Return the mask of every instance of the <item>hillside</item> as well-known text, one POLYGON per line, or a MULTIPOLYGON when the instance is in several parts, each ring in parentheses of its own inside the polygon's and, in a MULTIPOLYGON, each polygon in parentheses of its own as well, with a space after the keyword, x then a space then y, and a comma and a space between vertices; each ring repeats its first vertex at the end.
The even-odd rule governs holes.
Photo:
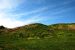
POLYGON ((31 24, 19 27, 11 29, 5 28, 4 26, 0 26, 0 50, 75 50, 75 23, 62 23, 58 24, 46 25, 38 23, 35 23, 31 24))
POLYGON ((49 26, 50 28, 59 29, 68 29, 73 30, 74 29, 75 31, 75 23, 62 23, 58 24, 54 24, 49 26))

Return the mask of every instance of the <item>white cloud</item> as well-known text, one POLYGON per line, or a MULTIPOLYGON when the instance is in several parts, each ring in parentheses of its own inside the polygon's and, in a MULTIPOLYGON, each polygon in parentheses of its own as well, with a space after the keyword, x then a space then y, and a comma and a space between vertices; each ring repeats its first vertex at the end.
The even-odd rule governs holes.
POLYGON ((44 19, 45 21, 45 18, 39 15, 35 15, 37 16, 33 16, 33 17, 26 20, 25 19, 25 24, 28 24, 38 22, 42 21, 44 19), (41 18, 40 19, 40 17, 41 17, 41 18))
POLYGON ((27 24, 38 22, 40 21, 43 20, 43 17, 42 18, 40 18, 40 15, 35 16, 24 21, 16 20, 16 19, 13 19, 6 16, 5 16, 5 14, 0 14, 0 16, 3 16, 3 17, 0 17, 0 25, 2 25, 9 28, 19 27, 19 26, 22 26, 27 24), (3 16, 4 15, 4 16, 3 16))
POLYGON ((11 19, 14 17, 10 17, 10 16, 9 12, 8 14, 9 10, 13 10, 15 8, 20 4, 22 3, 18 0, 0 0, 0 25, 5 25, 3 26, 11 28, 16 27, 22 24, 23 24, 23 22, 15 20, 16 19, 11 19))
POLYGON ((0 10, 3 10, 15 8, 17 5, 21 3, 21 1, 17 0, 0 0, 0 10))
POLYGON ((19 6, 19 4, 21 4, 22 3, 21 0, 0 0, 0 25, 2 25, 9 28, 14 28, 14 27, 22 26, 22 25, 25 25, 31 23, 39 22, 39 21, 43 20, 43 17, 40 18, 40 15, 35 15, 35 16, 33 16, 32 18, 27 19, 23 21, 22 20, 17 20, 18 17, 22 17, 22 15, 25 15, 25 16, 34 13, 45 11, 47 9, 47 7, 41 8, 41 9, 34 10, 30 12, 27 12, 27 13, 13 14, 11 11, 11 10, 14 10, 17 6, 19 6), (8 12, 10 12, 9 14, 8 12), (9 11, 10 10, 10 11, 9 11))
MULTIPOLYGON (((75 7, 68 7, 70 8, 61 9, 60 11, 52 12, 51 15, 55 15, 59 14, 70 11, 71 10, 75 9, 75 7)), ((57 8, 57 10, 58 10, 58 9, 57 8)))
POLYGON ((8 15, 4 13, 0 13, 0 25, 2 25, 6 27, 12 28, 20 25, 21 24, 23 23, 21 22, 16 20, 12 20, 14 19, 8 17, 8 15))
POLYGON ((15 16, 18 17, 16 16, 20 17, 24 15, 25 16, 36 13, 42 12, 47 10, 49 8, 47 7, 43 7, 35 10, 33 10, 29 12, 25 12, 17 14, 12 14, 10 15, 15 16))

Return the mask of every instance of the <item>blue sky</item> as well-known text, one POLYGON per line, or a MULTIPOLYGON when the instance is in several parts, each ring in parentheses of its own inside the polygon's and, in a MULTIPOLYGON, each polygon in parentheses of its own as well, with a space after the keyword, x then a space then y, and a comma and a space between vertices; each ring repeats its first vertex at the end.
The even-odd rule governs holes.
POLYGON ((64 23, 75 23, 75 0, 0 0, 0 25, 2 25, 6 27, 11 28, 17 27, 25 25, 32 23, 41 23, 49 25, 49 24, 64 23))

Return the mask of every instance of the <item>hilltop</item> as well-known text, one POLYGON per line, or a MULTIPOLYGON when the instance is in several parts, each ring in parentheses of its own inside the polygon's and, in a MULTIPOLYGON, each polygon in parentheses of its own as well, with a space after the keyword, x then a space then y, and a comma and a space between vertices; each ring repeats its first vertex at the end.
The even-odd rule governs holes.
POLYGON ((75 48, 75 23, 62 23, 58 24, 46 25, 39 23, 32 23, 34 24, 30 24, 23 26, 11 29, 7 28, 3 26, 0 26, 0 49, 7 50, 23 50, 21 49, 26 50, 51 50, 49 49, 54 50, 67 50, 65 49, 70 50, 75 50, 74 46, 75 48))

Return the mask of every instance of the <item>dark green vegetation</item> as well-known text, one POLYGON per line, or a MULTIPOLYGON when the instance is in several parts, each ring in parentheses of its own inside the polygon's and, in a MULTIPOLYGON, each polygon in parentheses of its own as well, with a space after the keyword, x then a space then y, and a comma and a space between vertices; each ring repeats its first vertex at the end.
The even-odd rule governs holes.
POLYGON ((60 24, 46 25, 38 23, 34 23, 36 24, 31 24, 24 26, 16 28, 10 29, 6 28, 2 26, 0 26, 0 50, 75 50, 75 24, 74 23, 70 24, 60 24))

